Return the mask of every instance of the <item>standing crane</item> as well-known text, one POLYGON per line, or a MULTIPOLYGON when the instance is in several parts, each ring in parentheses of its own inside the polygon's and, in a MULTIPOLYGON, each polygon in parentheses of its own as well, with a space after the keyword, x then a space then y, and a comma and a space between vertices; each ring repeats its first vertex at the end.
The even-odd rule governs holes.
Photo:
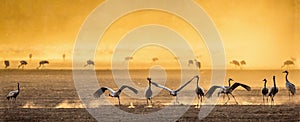
POLYGON ((200 87, 199 86, 198 81, 199 83, 199 76, 196 76, 197 80, 197 83, 195 91, 197 95, 198 99, 196 107, 199 108, 200 108, 200 107, 202 103, 202 101, 204 97, 205 93, 204 95, 204 89, 200 87), (200 101, 201 103, 199 103, 200 101))
POLYGON ((151 83, 151 78, 148 77, 147 79, 149 83, 148 88, 146 91, 145 95, 147 102, 147 106, 150 106, 148 107, 152 106, 152 96, 151 83), (149 103, 150 100, 150 105, 149 103))
POLYGON ((274 85, 271 89, 268 96, 271 97, 271 105, 274 104, 274 98, 277 93, 278 93, 278 89, 276 85, 275 76, 273 76, 273 81, 274 85))
POLYGON ((18 96, 20 92, 20 86, 18 82, 18 89, 13 91, 10 91, 7 95, 7 100, 14 98, 16 102, 16 99, 18 96))
POLYGON ((262 80, 264 81, 264 87, 262 88, 263 102, 265 105, 265 96, 267 99, 267 104, 268 102, 268 95, 267 97, 268 93, 268 88, 266 86, 267 80, 266 79, 262 80))
POLYGON ((287 70, 282 73, 286 73, 286 78, 285 76, 286 80, 286 88, 288 89, 289 93, 289 100, 291 95, 293 96, 296 92, 296 90, 295 85, 288 80, 288 76, 289 72, 287 70))

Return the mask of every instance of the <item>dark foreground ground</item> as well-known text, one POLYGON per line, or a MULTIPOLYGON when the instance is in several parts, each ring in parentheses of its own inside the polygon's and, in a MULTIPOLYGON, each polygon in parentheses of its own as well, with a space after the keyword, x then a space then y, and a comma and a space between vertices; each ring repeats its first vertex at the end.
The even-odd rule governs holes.
MULTIPOLYGON (((282 122, 280 121, 299 122, 300 120, 300 106, 294 105, 279 105, 275 106, 249 105, 217 105, 207 117, 202 120, 198 120, 198 114, 199 110, 191 106, 190 108, 178 121, 188 122, 191 121, 240 121, 244 122, 251 121, 265 121, 263 122, 275 121, 282 122)), ((96 121, 96 119, 91 116, 86 109, 78 108, 75 109, 71 108, 10 108, 0 108, 0 114, 1 116, 0 121, 96 121)), ((126 108, 129 106, 121 106, 120 110, 121 109, 128 112, 138 114, 145 114, 157 111, 162 108, 144 108, 144 106, 138 106, 134 109, 126 108)), ((108 120, 113 115, 107 115, 107 118, 103 118, 103 120, 108 120)), ((163 113, 167 115, 174 114, 176 113, 163 113)), ((120 120, 123 120, 122 117, 119 117, 120 120)))

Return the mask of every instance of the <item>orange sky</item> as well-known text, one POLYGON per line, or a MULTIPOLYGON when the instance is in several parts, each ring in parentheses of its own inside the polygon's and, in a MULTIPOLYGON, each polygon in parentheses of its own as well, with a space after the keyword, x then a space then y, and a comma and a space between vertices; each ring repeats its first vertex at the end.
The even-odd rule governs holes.
MULTIPOLYGON (((214 22, 222 38, 225 49, 227 63, 229 68, 233 68, 228 62, 233 59, 242 60, 247 60, 247 68, 280 68, 284 60, 294 57, 300 60, 299 48, 300 44, 299 29, 299 9, 300 4, 299 0, 226 0, 221 1, 219 0, 195 0, 207 12, 214 22)), ((103 1, 101 0, 86 1, 80 0, 15 0, 1 0, 0 9, 0 60, 9 59, 21 60, 22 59, 28 59, 28 54, 33 53, 33 59, 61 59, 63 53, 66 53, 67 59, 71 59, 72 51, 75 40, 82 24, 91 11, 103 1)), ((189 41, 196 40, 197 45, 193 46, 197 59, 201 61, 204 67, 209 68, 211 63, 210 62, 209 54, 199 35, 186 23, 180 18, 166 12, 145 10, 127 14, 119 19, 110 26, 103 37, 103 41, 97 49, 96 61, 99 60, 109 62, 115 45, 126 32, 131 31, 132 28, 145 24, 157 24, 174 28, 189 41)), ((143 58, 144 54, 153 56, 158 52, 154 52, 148 47, 137 52, 136 65, 143 65, 144 62, 151 59, 143 58)), ((167 64, 162 62, 167 62, 173 66, 179 65, 175 61, 171 64, 166 59, 172 57, 171 53, 162 48, 159 52, 164 53, 161 59, 162 66, 167 64)), ((125 51, 130 47, 130 44, 119 48, 125 51)), ((188 59, 194 57, 182 57, 188 59)), ((296 65, 300 64, 298 60, 296 65)), ((177 50, 184 50, 179 48, 177 50)))

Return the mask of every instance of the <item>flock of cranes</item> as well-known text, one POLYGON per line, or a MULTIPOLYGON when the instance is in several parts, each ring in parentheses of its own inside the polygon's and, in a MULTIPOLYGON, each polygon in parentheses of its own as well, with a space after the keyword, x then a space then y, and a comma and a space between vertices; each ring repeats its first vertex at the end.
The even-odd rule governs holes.
MULTIPOLYGON (((228 86, 216 86, 218 85, 213 86, 205 93, 204 89, 199 86, 199 78, 198 74, 191 79, 178 88, 174 90, 162 85, 155 82, 153 82, 151 78, 147 78, 148 82, 149 83, 148 88, 145 93, 145 97, 147 101, 147 106, 151 105, 152 107, 152 91, 151 87, 152 85, 156 87, 160 88, 169 92, 170 95, 176 97, 176 103, 179 103, 177 97, 177 96, 181 90, 182 90, 195 79, 198 79, 196 80, 197 82, 195 92, 197 96, 198 100, 196 107, 197 106, 201 106, 203 98, 206 96, 208 99, 212 97, 213 93, 218 89, 220 89, 220 90, 217 95, 223 94, 227 96, 227 99, 225 103, 226 105, 230 99, 229 95, 231 95, 237 104, 239 104, 238 103, 235 98, 235 97, 232 93, 237 87, 241 87, 250 92, 251 88, 251 87, 245 84, 239 83, 237 82, 232 85, 231 86, 231 81, 235 81, 233 79, 229 78, 228 82, 228 86), (150 100, 150 105, 149 103, 150 100)), ((120 96, 121 92, 126 88, 130 90, 136 94, 138 93, 138 90, 130 86, 126 85, 122 85, 118 90, 114 90, 108 87, 103 86, 99 89, 93 94, 95 98, 99 98, 105 91, 110 91, 109 96, 118 98, 118 102, 120 106, 121 105, 120 96)), ((266 85, 267 81, 266 79, 262 80, 264 81, 264 85, 262 89, 263 101, 264 105, 265 103, 265 96, 267 99, 267 103, 268 101, 268 97, 270 97, 272 106, 274 103, 274 98, 275 96, 278 92, 278 88, 276 85, 275 76, 273 76, 273 80, 274 86, 269 89, 271 90, 268 89, 266 85)), ((289 72, 287 71, 283 71, 287 75, 285 76, 286 82, 286 87, 289 93, 289 97, 295 95, 296 91, 295 85, 291 83, 288 79, 288 76, 289 72)), ((7 95, 7 100, 13 99, 16 101, 17 98, 20 92, 20 85, 18 82, 18 86, 17 90, 10 91, 7 95)))
MULTIPOLYGON (((234 90, 239 87, 243 88, 248 91, 251 91, 251 87, 245 84, 236 82, 232 85, 231 86, 231 81, 235 81, 233 79, 229 78, 228 82, 228 86, 216 86, 218 85, 213 86, 205 93, 204 89, 199 86, 199 75, 195 76, 191 79, 178 88, 174 90, 162 85, 155 82, 153 82, 151 78, 147 78, 149 84, 147 89, 145 93, 145 97, 147 101, 147 106, 151 105, 152 107, 152 91, 151 87, 152 85, 156 87, 160 88, 169 92, 170 95, 176 97, 175 102, 179 104, 177 96, 179 93, 181 91, 189 84, 195 79, 197 79, 197 82, 195 92, 197 96, 198 99, 196 107, 202 106, 201 105, 204 97, 211 98, 214 92, 219 88, 218 95, 223 94, 227 96, 227 99, 225 103, 226 104, 228 103, 230 99, 229 95, 231 95, 235 101, 236 105, 238 103, 233 94, 234 90)), ((119 101, 119 105, 121 104, 120 101, 120 93, 121 93, 123 89, 127 88, 134 92, 136 95, 138 92, 138 90, 132 87, 126 85, 122 85, 121 88, 116 91, 115 91, 110 88, 106 87, 102 87, 95 92, 94 95, 98 99, 106 90, 110 91, 110 92, 109 96, 113 97, 117 97, 119 101)), ((276 85, 275 76, 273 76, 273 78, 274 86, 269 89, 271 90, 268 89, 266 85, 267 81, 266 79, 262 80, 264 81, 264 85, 262 89, 263 101, 264 105, 265 103, 265 96, 267 99, 267 103, 268 101, 268 97, 270 97, 272 106, 274 103, 274 98, 275 96, 278 92, 278 88, 276 85)), ((295 95, 296 90, 295 85, 290 82, 287 77, 289 72, 287 71, 282 72, 287 74, 286 75, 286 87, 289 92, 289 97, 295 95)))

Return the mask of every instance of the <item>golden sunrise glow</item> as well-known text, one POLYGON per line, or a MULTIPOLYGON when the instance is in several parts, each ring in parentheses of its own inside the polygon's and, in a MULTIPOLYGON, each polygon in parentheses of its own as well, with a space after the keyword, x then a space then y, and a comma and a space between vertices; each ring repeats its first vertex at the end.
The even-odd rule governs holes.
MULTIPOLYGON (((299 33, 300 23, 299 18, 300 4, 299 0, 263 0, 246 1, 234 0, 212 0, 208 1, 204 0, 196 0, 196 3, 204 9, 214 22, 219 33, 223 41, 226 57, 226 63, 228 68, 236 68, 228 62, 232 60, 245 60, 247 63, 246 68, 253 69, 264 69, 269 68, 276 69, 280 68, 284 61, 292 58, 296 59, 294 68, 298 68, 300 63, 300 40, 299 33)), ((87 2, 76 0, 71 2, 67 0, 53 1, 49 0, 39 1, 30 0, 26 1, 16 0, 3 0, 0 6, 1 19, 0 20, 0 61, 7 60, 29 60, 28 54, 33 54, 32 60, 39 60, 46 59, 52 62, 62 62, 62 54, 66 55, 65 59, 68 64, 71 62, 73 46, 80 28, 89 14, 99 5, 104 1, 100 0, 95 0, 87 2)), ((191 25, 182 18, 166 11, 150 9, 146 9, 129 13, 119 18, 110 25, 100 40, 95 57, 95 64, 99 67, 110 68, 113 54, 119 42, 128 34, 141 26, 152 25, 159 25, 176 31, 191 47, 196 57, 177 57, 169 50, 159 47, 155 47, 151 46, 142 48, 131 55, 127 55, 118 59, 120 65, 123 63, 125 57, 130 56, 134 57, 129 63, 129 67, 148 67, 154 65, 151 58, 156 57, 160 58, 157 64, 170 68, 178 68, 178 63, 175 58, 184 58, 186 61, 195 59, 199 60, 204 68, 210 68, 211 64, 210 53, 200 35, 191 25)), ((130 44, 119 47, 123 51, 133 51, 131 50, 125 50, 130 48, 130 44)), ((94 24, 101 24, 101 20, 94 24)), ((108 16, 110 13, 102 13, 108 16)), ((138 35, 141 39, 144 35, 138 35)), ((168 44, 172 45, 171 39, 168 44)))

